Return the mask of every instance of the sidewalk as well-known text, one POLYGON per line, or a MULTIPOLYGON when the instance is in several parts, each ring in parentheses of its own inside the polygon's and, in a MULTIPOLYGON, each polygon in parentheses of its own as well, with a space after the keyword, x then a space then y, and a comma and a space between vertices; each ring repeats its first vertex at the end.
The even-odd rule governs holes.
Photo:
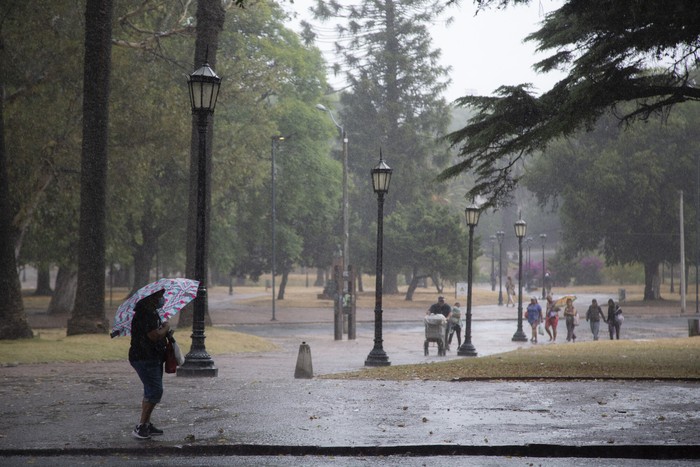
MULTIPOLYGON (((278 310, 275 324, 259 310, 247 310, 228 303, 226 297, 213 297, 211 306, 214 323, 220 325, 255 328, 258 335, 268 334, 280 349, 269 353, 213 356, 220 375, 214 378, 187 378, 165 375, 165 396, 153 415, 153 422, 166 431, 163 437, 147 441, 134 440, 130 434, 140 411, 141 384, 127 362, 43 365, 28 365, 0 368, 2 406, 0 422, 0 455, 101 455, 137 452, 184 452, 237 455, 241 453, 351 455, 382 455, 420 452, 426 455, 452 453, 491 455, 542 455, 544 451, 561 456, 700 458, 698 383, 590 381, 585 382, 507 381, 457 383, 426 381, 349 381, 326 379, 301 380, 293 377, 300 343, 309 343, 315 375, 364 368, 364 361, 373 346, 373 310, 358 310, 358 338, 353 341, 334 341, 330 310, 278 310)), ((454 350, 445 357, 437 357, 433 346, 429 357, 424 357, 419 316, 406 316, 407 310, 386 310, 383 346, 392 364, 435 362, 456 358, 454 350)), ((515 329, 514 308, 480 307, 474 310, 473 341, 480 356, 530 345, 509 341, 515 329)))

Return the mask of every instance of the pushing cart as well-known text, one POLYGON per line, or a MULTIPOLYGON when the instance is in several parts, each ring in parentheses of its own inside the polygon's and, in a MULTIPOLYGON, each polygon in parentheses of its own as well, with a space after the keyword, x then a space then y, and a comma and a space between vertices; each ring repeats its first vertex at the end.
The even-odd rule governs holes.
POLYGON ((425 327, 424 356, 429 356, 429 343, 433 342, 437 343, 438 351, 438 356, 446 356, 446 345, 445 338, 447 321, 442 314, 432 314, 424 317, 425 327))

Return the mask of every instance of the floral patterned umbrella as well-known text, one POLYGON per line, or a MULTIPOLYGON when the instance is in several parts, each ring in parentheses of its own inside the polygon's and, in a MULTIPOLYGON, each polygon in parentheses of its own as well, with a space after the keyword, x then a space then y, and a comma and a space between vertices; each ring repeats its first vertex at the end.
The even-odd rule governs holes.
POLYGON ((573 303, 575 301, 577 297, 574 295, 564 295, 555 301, 554 306, 560 308, 562 308, 566 306, 566 300, 571 299, 573 303))
POLYGON ((122 336, 127 336, 131 334, 131 324, 134 314, 134 308, 137 302, 146 297, 162 289, 166 290, 164 294, 165 304, 157 311, 163 321, 168 320, 182 309, 186 305, 196 297, 199 281, 183 278, 164 278, 151 283, 141 288, 122 304, 118 307, 115 319, 115 323, 112 329, 111 337, 122 336))

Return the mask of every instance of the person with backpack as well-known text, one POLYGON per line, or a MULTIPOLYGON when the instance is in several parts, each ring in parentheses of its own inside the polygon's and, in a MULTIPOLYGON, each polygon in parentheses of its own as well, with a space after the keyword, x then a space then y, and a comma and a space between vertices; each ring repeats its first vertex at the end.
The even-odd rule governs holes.
POLYGON ((619 341, 620 329, 621 325, 624 319, 621 307, 612 300, 614 299, 608 299, 608 311, 606 323, 608 324, 610 338, 612 341, 615 337, 619 341))

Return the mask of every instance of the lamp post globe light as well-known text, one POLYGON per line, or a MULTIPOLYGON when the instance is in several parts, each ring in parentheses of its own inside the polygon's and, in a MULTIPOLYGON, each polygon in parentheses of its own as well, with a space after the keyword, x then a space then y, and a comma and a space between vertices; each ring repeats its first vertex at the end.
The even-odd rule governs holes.
POLYGON ((315 106, 319 110, 327 113, 340 132, 342 140, 342 165, 343 169, 342 186, 342 202, 343 246, 343 268, 347 270, 347 268, 350 264, 349 253, 349 211, 348 188, 348 139, 347 134, 343 126, 338 123, 330 109, 319 103, 315 106))
POLYGON ((495 250, 496 236, 492 234, 489 238, 491 245, 491 273, 490 278, 491 286, 491 290, 495 292, 495 269, 494 265, 495 261, 495 250))
POLYGON ((496 231, 496 235, 499 246, 499 266, 498 271, 499 275, 498 280, 499 284, 498 305, 501 306, 503 305, 502 282, 502 245, 505 234, 505 232, 501 231, 496 231))
POLYGON ((272 305, 272 314, 271 321, 276 321, 276 298, 275 294, 276 274, 276 162, 275 155, 280 143, 285 140, 284 136, 277 135, 271 137, 271 252, 272 256, 271 261, 271 277, 272 305))
POLYGON ((523 317, 522 300, 522 241, 526 233, 527 225, 525 221, 520 219, 514 223, 515 234, 518 239, 519 250, 518 261, 518 306, 517 329, 512 338, 512 341, 523 342, 528 341, 523 331, 522 321, 523 317))
POLYGON ((207 145, 207 133, 209 118, 213 115, 221 83, 221 79, 208 64, 204 63, 202 67, 193 72, 189 77, 188 82, 192 113, 197 116, 198 138, 197 184, 195 257, 195 279, 199 281, 196 299, 193 304, 192 344, 190 351, 185 357, 185 362, 177 370, 177 376, 218 376, 218 370, 205 348, 204 321, 207 298, 206 282, 207 222, 207 197, 209 190, 207 183, 207 145))
POLYGON ((546 299, 545 280, 545 247, 547 236, 547 235, 543 233, 538 237, 540 237, 542 244, 542 299, 546 299))
POLYGON ((471 311, 472 297, 472 290, 473 268, 472 262, 473 254, 473 237, 474 229, 478 223, 480 213, 480 209, 475 205, 471 205, 465 209, 466 222, 469 228, 468 251, 467 297, 467 302, 465 328, 464 342, 458 349, 458 356, 477 356, 477 352, 471 341, 471 327, 472 315, 471 311))
POLYGON ((388 191, 391 177, 393 170, 383 161, 381 150, 379 163, 371 172, 373 188, 378 198, 377 239, 376 270, 375 302, 374 341, 374 346, 365 361, 365 366, 390 366, 389 358, 383 348, 382 325, 382 281, 383 267, 382 263, 383 255, 383 212, 384 196, 388 191))

